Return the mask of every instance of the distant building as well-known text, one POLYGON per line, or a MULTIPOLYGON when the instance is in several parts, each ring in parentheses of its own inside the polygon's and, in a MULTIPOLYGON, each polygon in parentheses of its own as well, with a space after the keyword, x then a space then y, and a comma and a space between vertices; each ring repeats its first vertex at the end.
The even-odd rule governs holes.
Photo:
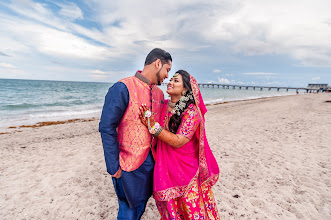
POLYGON ((307 88, 309 89, 313 89, 325 91, 328 89, 330 89, 330 87, 328 87, 328 84, 308 84, 307 88))
POLYGON ((306 88, 315 89, 320 89, 328 87, 328 84, 308 84, 308 87, 306 88))

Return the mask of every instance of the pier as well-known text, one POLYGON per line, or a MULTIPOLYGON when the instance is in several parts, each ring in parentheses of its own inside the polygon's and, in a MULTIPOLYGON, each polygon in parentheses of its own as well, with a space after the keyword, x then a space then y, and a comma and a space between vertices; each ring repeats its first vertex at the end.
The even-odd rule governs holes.
MULTIPOLYGON (((307 93, 312 92, 318 92, 322 91, 322 89, 316 88, 306 87, 308 88, 300 87, 285 87, 265 86, 257 86, 237 85, 226 84, 208 83, 198 83, 199 87, 204 88, 215 88, 230 89, 249 90, 247 89, 259 90, 261 91, 265 89, 269 90, 269 91, 273 89, 278 91, 283 90, 289 91, 290 90, 296 90, 296 92, 302 91, 306 91, 307 93)), ((167 83, 162 83, 162 85, 167 85, 167 83)))

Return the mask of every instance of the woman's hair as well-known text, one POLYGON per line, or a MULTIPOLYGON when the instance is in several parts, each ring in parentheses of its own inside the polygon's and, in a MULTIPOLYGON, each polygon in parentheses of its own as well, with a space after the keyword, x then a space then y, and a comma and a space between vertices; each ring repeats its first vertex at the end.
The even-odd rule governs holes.
MULTIPOLYGON (((184 108, 179 110, 180 111, 180 115, 176 114, 178 113, 173 114, 169 121, 169 131, 175 134, 176 134, 177 131, 181 122, 182 117, 182 113, 186 110, 191 103, 195 104, 194 97, 192 100, 191 98, 187 101, 185 102, 185 106, 184 108)), ((190 78, 190 74, 184 70, 179 70, 175 72, 179 74, 182 76, 183 81, 183 85, 184 87, 187 91, 185 95, 183 96, 189 97, 193 97, 192 86, 191 88, 190 78)), ((179 103, 179 100, 176 104, 176 107, 179 103)))

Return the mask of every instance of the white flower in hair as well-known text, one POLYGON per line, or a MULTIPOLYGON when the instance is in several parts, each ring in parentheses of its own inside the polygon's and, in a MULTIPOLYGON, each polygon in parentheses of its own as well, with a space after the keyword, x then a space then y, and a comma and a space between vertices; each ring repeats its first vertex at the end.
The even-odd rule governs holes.
POLYGON ((178 103, 171 112, 172 114, 177 113, 177 114, 179 117, 181 113, 180 111, 184 110, 185 107, 187 102, 192 99, 192 100, 194 99, 191 92, 186 96, 183 96, 180 98, 178 103))

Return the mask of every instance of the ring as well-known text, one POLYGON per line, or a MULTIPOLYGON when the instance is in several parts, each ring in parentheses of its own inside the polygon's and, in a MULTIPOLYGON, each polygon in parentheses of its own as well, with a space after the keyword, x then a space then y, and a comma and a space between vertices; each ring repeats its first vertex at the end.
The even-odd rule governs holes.
POLYGON ((144 112, 144 117, 147 118, 148 125, 148 129, 150 129, 150 118, 152 114, 151 111, 148 110, 144 112))
POLYGON ((151 111, 148 110, 144 112, 144 117, 146 118, 150 118, 151 116, 151 111))

